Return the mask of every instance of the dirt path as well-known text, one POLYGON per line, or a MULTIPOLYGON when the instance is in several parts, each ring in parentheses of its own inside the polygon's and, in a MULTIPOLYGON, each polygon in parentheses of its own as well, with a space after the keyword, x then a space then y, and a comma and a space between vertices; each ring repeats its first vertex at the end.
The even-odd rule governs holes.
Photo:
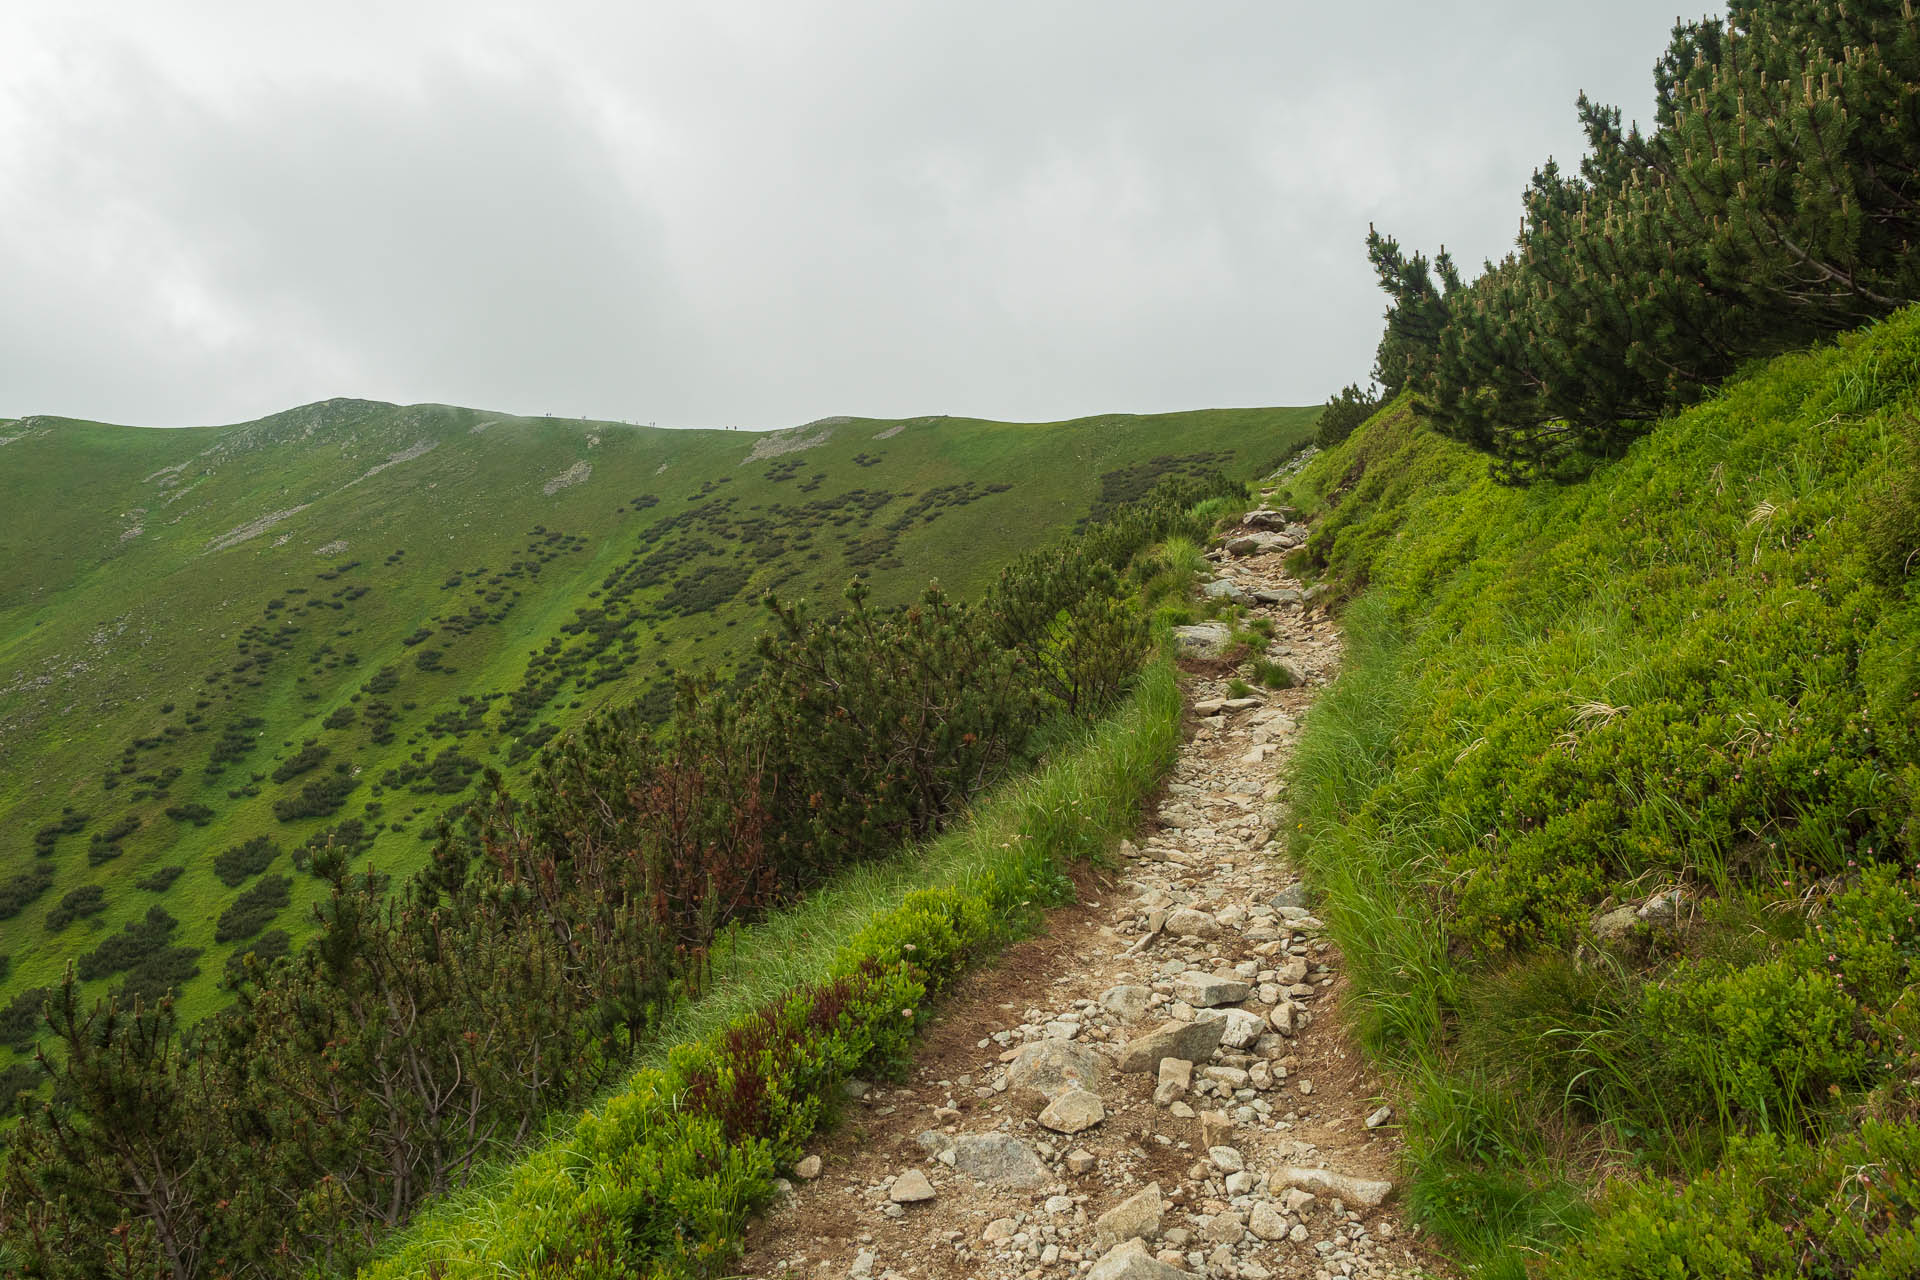
POLYGON ((1398 1137, 1373 1079, 1341 1028, 1339 961, 1271 834, 1281 817, 1279 777, 1303 712, 1340 663, 1340 639, 1332 623, 1299 604, 1279 560, 1298 535, 1251 516, 1252 554, 1222 557, 1220 591, 1262 592, 1253 612, 1273 621, 1272 655, 1306 677, 1299 688, 1229 700, 1230 672, 1189 678, 1190 732, 1164 796, 1113 878, 1082 882, 1081 904, 1053 914, 1047 935, 1010 948, 998 965, 971 976, 949 1002, 902 1087, 854 1087, 843 1121, 800 1166, 793 1193, 750 1230, 744 1273, 753 1277, 1164 1280, 1184 1274, 1247 1280, 1444 1275, 1403 1219, 1395 1189, 1398 1137))

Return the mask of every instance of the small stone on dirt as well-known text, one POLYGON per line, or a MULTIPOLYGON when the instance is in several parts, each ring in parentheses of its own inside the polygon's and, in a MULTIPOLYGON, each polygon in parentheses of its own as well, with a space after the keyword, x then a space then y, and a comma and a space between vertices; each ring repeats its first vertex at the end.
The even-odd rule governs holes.
POLYGON ((1173 985, 1173 998, 1198 1008, 1208 1008, 1237 1004, 1246 999, 1250 992, 1249 984, 1233 978, 1210 975, 1189 971, 1178 976, 1173 985))
POLYGON ((823 1166, 821 1158, 817 1155, 808 1155, 800 1160, 794 1167, 793 1171, 796 1177, 804 1181, 812 1181, 820 1176, 823 1166))
POLYGON ((1100 1006, 1125 1021, 1138 1021, 1147 1011, 1152 994, 1148 987, 1134 984, 1123 984, 1108 989, 1099 998, 1100 1006))
POLYGON ((1124 1072, 1156 1070, 1162 1058, 1175 1058, 1191 1062, 1208 1060, 1220 1043, 1225 1024, 1223 1018, 1202 1022, 1169 1022, 1128 1044, 1122 1052, 1118 1069, 1124 1072))
POLYGON ((960 1135, 951 1140, 956 1170, 983 1184, 1015 1187, 1033 1187, 1046 1181, 1046 1168, 1033 1148, 1023 1141, 1006 1134, 960 1135))
POLYGON ((909 1169, 896 1178, 889 1192, 889 1199, 896 1204, 918 1203, 935 1199, 936 1192, 925 1174, 916 1169, 909 1169))
POLYGON ((1087 1046, 1057 1038, 1035 1042, 1021 1049, 1008 1069, 1006 1077, 1008 1090, 1022 1102, 1036 1110, 1073 1087, 1090 1088, 1098 1085, 1107 1073, 1107 1062, 1099 1052, 1087 1046))
POLYGON ((1365 1208, 1377 1208, 1391 1195, 1393 1188, 1390 1182, 1351 1177, 1327 1170, 1284 1166, 1274 1174, 1272 1180, 1274 1184, 1335 1197, 1365 1208))
POLYGON ((1213 916, 1189 907, 1180 907, 1170 912, 1165 925, 1165 932, 1175 937, 1214 938, 1221 932, 1219 923, 1213 916))
POLYGON ((1175 1058, 1164 1058, 1160 1061, 1154 1099, 1156 1105, 1166 1106, 1182 1097, 1191 1086, 1194 1064, 1187 1060, 1175 1058))
POLYGON ((1138 1239, 1131 1239, 1116 1246, 1100 1259, 1086 1274, 1086 1280, 1188 1280, 1188 1273, 1161 1261, 1149 1254, 1144 1243, 1138 1239))
POLYGON ((1074 1086, 1053 1099, 1039 1115, 1038 1120, 1041 1125, 1055 1132, 1070 1135, 1078 1134, 1102 1122, 1107 1116, 1099 1096, 1074 1086))
POLYGON ((1268 1202, 1260 1201, 1254 1205, 1249 1215, 1248 1228, 1261 1240, 1271 1242, 1285 1238, 1289 1228, 1279 1212, 1268 1202))
POLYGON ((1097 1218, 1094 1225, 1096 1242, 1108 1246, 1134 1238, 1151 1238, 1159 1234, 1166 1206, 1161 1193, 1160 1184, 1156 1181, 1108 1210, 1097 1218))

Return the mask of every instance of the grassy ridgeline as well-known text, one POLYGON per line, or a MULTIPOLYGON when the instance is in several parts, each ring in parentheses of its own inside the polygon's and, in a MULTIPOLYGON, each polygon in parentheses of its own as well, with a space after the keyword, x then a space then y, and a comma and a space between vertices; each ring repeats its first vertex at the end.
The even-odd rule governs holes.
POLYGON ((913 1031, 933 1014, 925 1002, 997 947, 1035 926, 1038 908, 1068 898, 1067 863, 1099 856, 1135 827, 1146 801, 1170 767, 1177 747, 1182 702, 1171 661, 1164 655, 1146 670, 1129 701, 1035 774, 997 791, 961 828, 887 862, 850 871, 795 910, 741 932, 712 993, 662 1028, 652 1060, 621 1089, 523 1159, 497 1169, 419 1218, 364 1275, 380 1280, 525 1274, 596 1276, 704 1273, 733 1256, 746 1215, 770 1196, 776 1170, 799 1156, 801 1144, 829 1114, 838 1082, 856 1072, 884 1074, 902 1068, 913 1031), (728 1047, 769 1025, 767 1010, 779 1010, 800 1036, 762 1064, 778 1098, 763 1131, 731 1134, 711 1113, 675 1102, 708 1073, 753 1075, 728 1047), (877 974, 828 1029, 809 1023, 808 1015, 866 966, 877 974))
POLYGON ((243 957, 298 951, 329 888, 302 868, 327 840, 399 883, 426 862, 438 816, 475 798, 484 766, 524 781, 542 745, 563 738, 600 710, 639 702, 663 716, 677 672, 725 675, 751 665, 766 592, 836 608, 849 577, 863 575, 880 606, 916 600, 931 578, 959 597, 976 598, 1008 560, 1176 473, 1249 472, 1310 432, 1315 409, 1214 410, 1026 425, 953 418, 838 419, 783 434, 652 429, 611 422, 512 417, 459 407, 340 400, 230 426, 160 430, 27 417, 0 432, 0 523, 13 554, 0 561, 0 1095, 28 1086, 39 1004, 77 961, 89 999, 175 990, 181 1017, 195 1022, 230 1003, 224 977, 243 957))
POLYGON ((1556 1275, 1847 1275, 1862 1258, 1898 1274, 1919 1208, 1915 982, 1920 975, 1920 893, 1909 872, 1920 851, 1920 313, 1911 309, 1825 349, 1772 361, 1671 420, 1580 484, 1513 489, 1490 482, 1485 460, 1417 428, 1407 404, 1394 404, 1301 474, 1292 495, 1321 517, 1304 557, 1348 595, 1349 669, 1311 715, 1294 774, 1296 841, 1353 973, 1364 1036, 1405 1077, 1416 1208, 1494 1274, 1515 1275, 1547 1249, 1556 1275))

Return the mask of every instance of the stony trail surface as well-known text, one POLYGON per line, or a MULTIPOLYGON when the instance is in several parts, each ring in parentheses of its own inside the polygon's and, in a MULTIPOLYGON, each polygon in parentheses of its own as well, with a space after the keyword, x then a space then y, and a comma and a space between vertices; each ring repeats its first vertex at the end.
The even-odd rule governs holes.
POLYGON ((1340 961, 1273 836, 1284 815, 1282 771, 1306 709, 1340 664, 1340 635, 1280 566, 1303 531, 1261 510, 1215 554, 1219 575, 1207 594, 1231 595, 1274 624, 1268 656, 1288 664, 1302 681, 1288 690, 1229 698, 1230 668, 1216 653, 1225 628, 1183 628, 1190 731, 1160 802, 1110 875, 1082 875, 1079 904, 1051 913, 1047 934, 1017 945, 958 986, 900 1086, 851 1084, 843 1121, 795 1168, 791 1191, 749 1230, 742 1274, 756 1277, 1119 1280, 1392 1278, 1451 1274, 1402 1216, 1395 1118, 1342 1024, 1340 961))

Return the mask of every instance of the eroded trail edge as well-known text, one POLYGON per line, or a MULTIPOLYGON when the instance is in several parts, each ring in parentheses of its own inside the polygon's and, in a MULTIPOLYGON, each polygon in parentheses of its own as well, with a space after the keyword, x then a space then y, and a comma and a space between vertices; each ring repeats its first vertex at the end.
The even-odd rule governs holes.
POLYGON ((1043 1277, 1144 1280, 1189 1274, 1232 1279, 1431 1276, 1444 1270, 1401 1216, 1394 1116, 1342 1026, 1340 960, 1273 834, 1284 818, 1282 772, 1306 709, 1340 665, 1340 637, 1332 621, 1316 614, 1279 562, 1300 535, 1275 513, 1255 512, 1221 552, 1210 594, 1230 596, 1273 624, 1268 655, 1298 675, 1295 688, 1230 697, 1223 623, 1181 629, 1189 676, 1190 731, 1163 796, 1112 878, 1082 883, 1082 903, 1052 914, 1047 931, 965 981, 918 1052, 906 1085, 852 1085, 845 1121, 800 1164, 792 1192, 749 1231, 745 1274, 763 1277, 1043 1277))

